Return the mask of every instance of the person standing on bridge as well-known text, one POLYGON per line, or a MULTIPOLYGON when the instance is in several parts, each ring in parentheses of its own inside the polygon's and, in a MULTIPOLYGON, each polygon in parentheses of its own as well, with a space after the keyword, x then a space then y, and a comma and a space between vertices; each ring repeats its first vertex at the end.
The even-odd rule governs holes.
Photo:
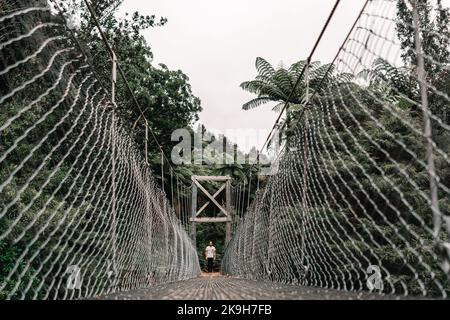
POLYGON ((212 272, 213 270, 213 264, 216 257, 216 249, 213 245, 213 241, 209 241, 209 245, 206 247, 205 252, 205 257, 207 261, 207 268, 208 272, 212 272))

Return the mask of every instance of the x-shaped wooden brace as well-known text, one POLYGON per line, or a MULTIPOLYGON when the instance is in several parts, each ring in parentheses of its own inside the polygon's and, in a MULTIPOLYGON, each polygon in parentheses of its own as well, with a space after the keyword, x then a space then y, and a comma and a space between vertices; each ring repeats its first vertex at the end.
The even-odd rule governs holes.
MULTIPOLYGON (((225 183, 212 195, 201 185, 195 176, 194 177, 193 175, 192 180, 195 184, 223 213, 228 217, 229 217, 229 215, 225 208, 224 208, 217 202, 215 198, 225 189, 228 182, 229 181, 225 181, 225 183)), ((196 216, 200 215, 203 210, 209 205, 210 201, 208 201, 196 212, 196 216)))

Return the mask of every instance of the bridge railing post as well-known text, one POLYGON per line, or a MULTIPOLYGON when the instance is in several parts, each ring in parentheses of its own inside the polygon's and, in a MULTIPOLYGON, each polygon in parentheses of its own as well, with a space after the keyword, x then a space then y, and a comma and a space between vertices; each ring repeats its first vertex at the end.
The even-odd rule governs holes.
POLYGON ((417 73, 421 97, 421 105, 423 116, 423 131, 427 146, 426 147, 426 158, 430 183, 431 203, 431 207, 433 214, 433 226, 434 238, 436 241, 441 230, 442 218, 438 203, 438 185, 434 160, 432 133, 432 126, 430 118, 430 113, 428 105, 428 98, 426 80, 426 73, 422 45, 422 40, 420 34, 420 30, 419 17, 417 5, 417 0, 411 0, 412 8, 415 44, 417 60, 417 73))
POLYGON ((415 46, 417 62, 417 74, 421 97, 421 105, 423 117, 423 135, 426 141, 426 159, 429 178, 432 216, 433 220, 433 237, 436 248, 442 256, 441 267, 450 279, 450 242, 443 243, 441 234, 442 232, 442 222, 444 221, 449 237, 450 237, 450 217, 442 214, 439 207, 438 183, 439 183, 435 165, 434 156, 432 130, 432 124, 430 118, 431 113, 429 109, 427 78, 427 72, 425 68, 424 54, 420 30, 421 26, 419 20, 419 16, 417 4, 417 0, 411 0, 413 23, 415 46))
POLYGON ((114 291, 117 284, 117 262, 116 264, 117 256, 117 245, 116 223, 117 225, 116 216, 116 152, 117 154, 116 145, 116 139, 115 135, 116 127, 116 119, 115 115, 116 109, 116 104, 115 99, 116 95, 117 73, 117 60, 116 56, 114 52, 111 53, 112 64, 111 75, 112 79, 111 86, 111 100, 113 109, 112 112, 111 137, 112 151, 111 149, 112 157, 112 265, 113 279, 112 288, 114 291))
MULTIPOLYGON (((226 185, 226 209, 231 218, 232 213, 231 206, 231 180, 227 180, 226 185)), ((226 222, 226 228, 225 247, 229 244, 229 243, 231 239, 231 229, 232 223, 233 222, 230 221, 226 222)))
POLYGON ((191 211, 191 215, 192 219, 191 224, 190 234, 193 244, 194 248, 196 248, 196 222, 193 220, 196 218, 197 208, 197 187, 194 183, 192 186, 192 192, 191 211))

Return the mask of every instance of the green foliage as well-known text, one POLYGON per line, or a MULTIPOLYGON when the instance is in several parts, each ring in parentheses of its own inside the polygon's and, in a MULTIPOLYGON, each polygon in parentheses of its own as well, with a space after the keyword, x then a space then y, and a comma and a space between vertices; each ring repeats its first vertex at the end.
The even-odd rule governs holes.
MULTIPOLYGON (((448 59, 450 52, 450 40, 448 36, 450 23, 450 13, 449 8, 443 7, 441 0, 437 0, 437 5, 433 8, 433 3, 429 0, 415 0, 418 14, 422 50, 424 57, 425 71, 427 75, 427 82, 437 90, 428 90, 430 105, 430 110, 448 124, 450 123, 450 110, 447 99, 437 92, 448 93, 450 88, 450 72, 448 69, 448 59)), ((402 57, 405 64, 408 68, 413 69, 417 68, 417 58, 415 36, 415 31, 418 27, 414 25, 411 3, 405 0, 397 1, 397 21, 396 28, 400 43, 403 50, 402 57)))
MULTIPOLYGON (((244 90, 257 95, 257 97, 244 104, 242 108, 246 110, 252 109, 268 102, 279 102, 274 108, 274 111, 280 111, 285 103, 289 103, 290 108, 304 103, 306 96, 306 85, 304 68, 307 61, 300 61, 293 64, 287 69, 282 66, 275 68, 263 58, 258 57, 255 64, 258 74, 254 80, 243 82, 240 87, 244 90), (302 71, 303 75, 295 91, 291 94, 302 71)), ((320 62, 312 62, 309 67, 309 95, 315 91, 319 91, 333 79, 329 75, 333 72, 327 72, 331 66, 329 65, 321 65, 320 62)))
MULTIPOLYGON (((442 6, 442 1, 438 0, 434 11, 433 6, 430 0, 415 0, 418 13, 420 33, 423 53, 435 61, 425 60, 425 69, 431 74, 438 74, 441 70, 440 66, 435 63, 445 64, 448 63, 448 50, 450 42, 448 37, 449 31, 449 9, 442 6)), ((418 28, 414 23, 411 2, 406 0, 401 0, 397 2, 397 34, 400 40, 403 51, 402 57, 407 65, 417 65, 417 58, 415 46, 415 37, 414 30, 418 28)))
MULTIPOLYGON (((188 77, 180 70, 170 70, 164 63, 157 66, 152 65, 153 54, 150 47, 142 33, 146 29, 163 26, 169 21, 162 17, 158 20, 155 15, 143 15, 137 12, 120 19, 115 16, 122 0, 101 0, 92 4, 103 30, 117 57, 124 73, 141 109, 139 109, 122 78, 118 74, 117 97, 120 118, 124 125, 132 130, 140 149, 145 151, 145 119, 155 135, 149 134, 148 151, 152 167, 157 168, 159 164, 158 156, 161 152, 154 139, 163 147, 165 154, 169 155, 174 144, 171 140, 171 134, 175 129, 188 127, 198 120, 198 113, 202 110, 199 99, 192 92, 188 77), (145 118, 142 117, 141 110, 145 118)), ((65 7, 71 16, 79 16, 78 26, 75 32, 82 45, 86 46, 86 50, 101 82, 108 88, 111 81, 111 61, 110 54, 97 31, 90 14, 82 1, 74 0, 65 7)))

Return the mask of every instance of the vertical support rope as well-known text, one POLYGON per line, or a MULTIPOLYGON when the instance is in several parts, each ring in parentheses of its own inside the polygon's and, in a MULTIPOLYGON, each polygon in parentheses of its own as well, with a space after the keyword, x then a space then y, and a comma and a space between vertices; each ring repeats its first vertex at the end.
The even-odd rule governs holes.
POLYGON ((257 182, 256 191, 259 191, 260 185, 260 181, 259 177, 261 168, 260 167, 260 152, 258 149, 257 154, 257 182))
POLYGON ((174 198, 173 183, 173 170, 174 169, 170 168, 170 175, 171 183, 170 181, 171 187, 171 201, 173 207, 174 204, 174 198))
POLYGON ((411 0, 413 15, 415 45, 417 58, 417 71, 421 97, 421 104, 423 115, 423 120, 424 124, 423 131, 427 144, 426 151, 426 155, 430 182, 431 204, 431 209, 433 213, 433 229, 435 242, 438 240, 442 221, 438 200, 438 188, 433 151, 432 128, 431 121, 429 116, 430 112, 428 106, 428 100, 426 80, 426 73, 423 54, 422 43, 420 35, 420 26, 416 0, 411 0))
MULTIPOLYGON (((231 206, 231 180, 227 180, 226 183, 226 191, 225 189, 226 195, 226 212, 227 210, 229 216, 228 218, 232 219, 233 217, 231 211, 232 211, 231 206)), ((225 245, 226 247, 231 239, 231 227, 232 221, 228 221, 230 222, 226 222, 226 232, 225 245)))
POLYGON ((146 118, 144 118, 145 124, 145 160, 147 164, 148 165, 149 165, 148 156, 148 122, 146 118))
POLYGON ((115 124, 116 120, 115 115, 116 109, 115 98, 116 94, 117 74, 116 54, 112 52, 112 84, 111 92, 112 112, 112 123, 111 127, 112 143, 112 204, 112 237, 113 255, 112 259, 113 283, 113 292, 115 289, 115 283, 117 275, 117 268, 116 259, 117 255, 116 236, 116 227, 117 223, 116 210, 116 145, 115 130, 116 132, 115 124))
POLYGON ((249 178, 248 190, 247 203, 247 209, 249 208, 250 204, 251 187, 251 169, 250 167, 249 178))
POLYGON ((164 193, 164 154, 162 150, 161 151, 161 188, 164 193))
MULTIPOLYGON (((306 221, 308 206, 306 202, 307 196, 307 191, 308 177, 307 173, 308 167, 307 168, 309 154, 308 143, 306 140, 304 143, 303 161, 302 192, 302 201, 301 201, 303 209, 301 213, 300 213, 302 217, 301 222, 301 228, 302 232, 301 239, 301 267, 303 270, 303 279, 299 279, 302 281, 306 278, 307 266, 305 263, 306 251, 305 241, 306 233, 306 229, 305 225, 306 221)), ((306 108, 309 102, 309 80, 310 62, 309 58, 305 67, 305 76, 306 94, 305 103, 303 107, 306 108)), ((304 123, 306 123, 307 114, 305 110, 305 116, 304 123)))
POLYGON ((180 198, 180 193, 179 180, 177 174, 176 177, 176 186, 177 190, 176 193, 177 201, 176 205, 173 205, 178 216, 178 217, 182 224, 183 224, 183 221, 181 213, 180 198))
POLYGON ((192 185, 191 210, 191 218, 192 220, 190 224, 190 234, 195 249, 196 246, 196 223, 194 220, 196 216, 197 208, 197 186, 194 182, 192 185))
POLYGON ((310 65, 311 61, 308 57, 307 63, 305 67, 305 87, 306 85, 305 92, 305 103, 304 107, 306 107, 308 105, 309 101, 309 93, 310 85, 309 80, 310 65))

